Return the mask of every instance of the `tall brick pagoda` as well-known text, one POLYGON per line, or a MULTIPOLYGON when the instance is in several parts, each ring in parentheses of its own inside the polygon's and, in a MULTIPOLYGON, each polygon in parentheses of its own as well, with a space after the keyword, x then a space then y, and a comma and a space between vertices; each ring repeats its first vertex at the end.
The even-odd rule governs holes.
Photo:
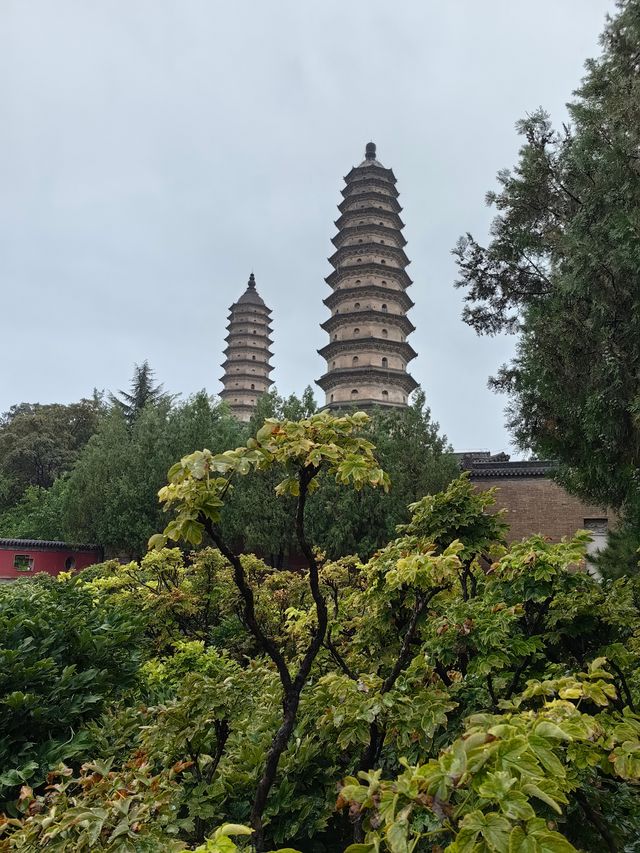
POLYGON ((330 335, 330 342, 318 352, 327 360, 327 371, 316 383, 326 392, 326 406, 339 409, 345 405, 402 407, 407 405, 408 396, 418 385, 407 371, 407 365, 417 354, 406 339, 415 328, 406 314, 414 304, 406 292, 412 282, 405 269, 410 262, 404 251, 403 223, 394 174, 377 160, 375 143, 369 142, 366 147, 365 160, 346 175, 339 211, 341 215, 335 223, 339 231, 332 241, 337 251, 328 259, 335 270, 325 279, 333 291, 323 302, 331 311, 331 317, 320 326, 330 335))
POLYGON ((226 359, 222 365, 225 373, 221 379, 224 387, 220 396, 229 406, 233 414, 241 421, 248 421, 256 407, 257 399, 269 389, 272 383, 269 376, 273 368, 268 364, 272 355, 270 350, 271 313, 257 291, 254 274, 251 273, 245 292, 229 309, 225 355, 226 359))

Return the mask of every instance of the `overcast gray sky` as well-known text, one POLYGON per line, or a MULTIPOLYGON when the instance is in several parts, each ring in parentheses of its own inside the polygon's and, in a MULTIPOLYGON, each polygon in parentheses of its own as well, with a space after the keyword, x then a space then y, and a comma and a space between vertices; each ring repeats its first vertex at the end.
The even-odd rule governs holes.
POLYGON ((318 324, 329 315, 321 300, 330 292, 324 280, 344 174, 362 159, 365 142, 375 140, 380 161, 397 175, 411 265, 415 359, 410 369, 425 390, 434 415, 457 449, 509 449, 501 399, 486 388, 487 377, 510 355, 514 341, 479 338, 461 322, 462 293, 452 288, 456 273, 450 251, 463 231, 484 239, 491 214, 483 200, 499 169, 514 164, 519 144, 513 123, 542 104, 558 123, 565 117, 564 105, 581 78, 584 59, 599 52, 598 37, 613 0, 231 0, 0 0, 0 265, 2 353, 0 372, 0 412, 19 401, 68 402, 90 395, 93 389, 126 387, 134 364, 147 358, 168 390, 186 395, 202 388, 217 394, 228 306, 240 295, 253 268, 261 294, 274 313, 275 382, 282 393, 299 392, 325 371, 316 349, 327 341, 318 324))

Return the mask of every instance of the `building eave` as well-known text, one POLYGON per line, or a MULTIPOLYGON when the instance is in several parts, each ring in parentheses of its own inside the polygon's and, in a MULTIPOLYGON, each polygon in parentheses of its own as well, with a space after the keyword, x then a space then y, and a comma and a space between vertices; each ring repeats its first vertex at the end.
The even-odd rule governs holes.
POLYGON ((339 314, 334 314, 321 324, 321 328, 330 333, 336 328, 347 323, 351 324, 355 322, 378 320, 385 322, 390 326, 395 326, 401 328, 406 334, 410 334, 415 331, 415 327, 406 315, 402 314, 395 314, 374 309, 363 309, 363 310, 339 314))
POLYGON ((372 175, 381 175, 392 183, 396 184, 396 179, 392 170, 376 163, 364 166, 363 165, 352 167, 348 174, 343 179, 345 183, 349 183, 355 180, 367 180, 372 175))
POLYGON ((334 290, 323 302, 330 310, 349 300, 370 297, 384 299, 392 299, 401 304, 402 308, 407 311, 414 307, 414 303, 404 290, 397 290, 379 285, 371 284, 362 284, 355 287, 343 288, 334 290))
MULTIPOLYGON (((408 244, 400 230, 386 226, 382 226, 375 224, 363 224, 361 225, 348 226, 339 230, 339 232, 330 240, 337 249, 343 245, 345 240, 354 235, 374 233, 379 234, 384 234, 386 238, 397 241, 400 244, 392 247, 400 249, 408 244)), ((370 240, 359 245, 366 246, 374 244, 377 248, 380 244, 370 240)), ((394 245, 392 244, 383 244, 386 245, 394 245)))
POLYGON ((402 211, 402 207, 396 198, 384 194, 374 190, 368 192, 359 194, 357 196, 351 195, 346 196, 338 206, 338 208, 343 215, 354 201, 371 200, 383 201, 392 206, 394 212, 398 214, 402 211))
POLYGON ((334 223, 335 227, 340 230, 350 226, 344 226, 344 221, 357 216, 381 216, 384 218, 389 218, 393 220, 394 226, 385 226, 401 230, 405 227, 405 224, 398 214, 394 212, 380 209, 381 208, 373 206, 366 208, 359 208, 353 209, 341 215, 334 223))
POLYGON ((470 472, 471 480, 492 479, 541 478, 548 478, 558 466, 551 461, 543 460, 497 462, 476 462, 472 461, 465 466, 464 459, 460 467, 470 472))
POLYGON ((418 355, 408 342, 393 341, 387 338, 380 338, 369 336, 339 341, 332 341, 317 351, 325 359, 330 360, 340 353, 362 352, 371 349, 382 352, 403 355, 405 362, 409 362, 418 355))
POLYGON ((325 278, 325 282, 332 287, 345 277, 357 274, 362 275, 370 274, 373 275, 383 275, 387 278, 394 278, 400 282, 402 288, 406 288, 412 285, 413 281, 408 274, 405 269, 390 267, 374 262, 369 262, 365 264, 354 264, 346 265, 334 270, 325 278))
POLYGON ((409 394, 418 387, 418 383, 410 374, 403 370, 378 367, 371 365, 366 365, 355 368, 336 368, 328 371, 316 380, 316 384, 326 393, 340 387, 355 385, 371 382, 390 387, 399 387, 409 394))
POLYGON ((361 188, 365 188, 364 192, 369 191, 383 190, 380 194, 392 198, 397 198, 399 193, 395 185, 383 178, 372 175, 368 175, 367 177, 361 180, 347 183, 340 191, 344 198, 359 196, 361 188))
POLYGON ((12 538, 0 538, 0 549, 12 549, 21 548, 35 550, 60 550, 83 551, 103 551, 103 546, 96 544, 85 544, 71 543, 55 540, 43 540, 12 538))

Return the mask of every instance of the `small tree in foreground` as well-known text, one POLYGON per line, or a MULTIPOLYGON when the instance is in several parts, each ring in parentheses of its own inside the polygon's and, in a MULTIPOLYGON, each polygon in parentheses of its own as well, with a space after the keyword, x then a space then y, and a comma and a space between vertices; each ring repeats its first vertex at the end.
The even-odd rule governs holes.
POLYGON ((169 484, 159 491, 160 501, 177 513, 162 533, 150 538, 150 546, 163 547, 169 539, 199 545, 205 533, 232 565, 235 583, 242 598, 244 621, 263 652, 271 659, 277 670, 283 691, 282 721, 268 752, 252 806, 251 819, 256 849, 260 852, 264 846, 262 817, 280 760, 295 725, 301 694, 326 635, 328 620, 327 604, 320 587, 319 564, 305 531, 305 510, 308 497, 317 487, 319 473, 324 471, 341 483, 360 489, 365 486, 388 488, 388 478, 378 465, 370 442, 356 435, 368 419, 364 412, 336 418, 325 412, 297 422, 269 420, 245 446, 216 456, 206 450, 196 452, 184 458, 169 470, 169 484), (294 666, 288 663, 282 650, 265 631, 256 613, 254 592, 240 557, 227 543, 219 526, 220 514, 234 477, 270 471, 275 467, 283 468, 285 476, 276 488, 276 496, 295 496, 297 504, 294 522, 298 543, 307 564, 309 589, 315 605, 315 618, 309 626, 308 640, 294 666))
MULTIPOLYGON (((387 485, 368 444, 355 436, 364 415, 344 419, 315 415, 299 423, 269 421, 248 446, 216 456, 203 451, 184 458, 173 470, 161 497, 178 512, 154 545, 182 537, 196 544, 207 535, 218 545, 186 556, 177 547, 151 551, 140 564, 105 565, 60 582, 108 609, 141 613, 148 634, 136 703, 121 698, 81 729, 85 751, 50 771, 48 785, 15 787, 9 818, 0 817, 0 852, 46 848, 53 853, 122 853, 193 849, 233 853, 228 835, 237 831, 262 850, 281 846, 328 853, 610 853, 635 850, 640 828, 640 577, 598 581, 582 570, 588 532, 554 544, 537 535, 505 547, 503 519, 494 510, 493 492, 478 492, 466 476, 413 504, 409 522, 365 564, 355 557, 328 562, 310 548, 305 530, 305 504, 321 469, 356 485, 387 485), (259 474, 281 464, 285 475, 278 488, 298 503, 294 521, 308 564, 307 572, 274 570, 252 555, 239 555, 226 543, 217 516, 238 475, 259 474)), ((18 699, 21 658, 0 716, 0 731, 20 725, 25 698, 18 699)), ((8 660, 29 656, 29 645, 12 631, 4 639, 8 660)))

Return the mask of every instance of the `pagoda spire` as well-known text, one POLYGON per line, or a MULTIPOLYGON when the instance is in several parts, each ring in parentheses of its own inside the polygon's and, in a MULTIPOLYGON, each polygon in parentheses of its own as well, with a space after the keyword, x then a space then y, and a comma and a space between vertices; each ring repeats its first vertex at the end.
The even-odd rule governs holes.
POLYGON ((404 250, 403 224, 394 173, 379 162, 375 143, 369 142, 365 149, 365 159, 346 176, 336 225, 338 232, 332 240, 336 250, 329 260, 334 269, 326 280, 333 292, 324 302, 333 314, 321 326, 329 335, 329 343, 318 351, 327 361, 327 371, 316 383, 326 392, 326 406, 335 409, 348 405, 398 407, 406 406, 409 395, 418 385, 407 371, 407 364, 417 355, 406 339, 415 329, 406 313, 414 305, 406 291, 412 282, 406 271, 409 261, 404 250))
POLYGON ((271 353, 271 313, 257 291, 254 273, 251 272, 245 292, 229 309, 226 343, 225 358, 223 365, 224 374, 221 379, 223 386, 220 396, 229 406, 232 413, 241 421, 248 421, 255 410, 258 398, 268 391, 272 383, 268 376, 273 369, 270 365, 271 353))

